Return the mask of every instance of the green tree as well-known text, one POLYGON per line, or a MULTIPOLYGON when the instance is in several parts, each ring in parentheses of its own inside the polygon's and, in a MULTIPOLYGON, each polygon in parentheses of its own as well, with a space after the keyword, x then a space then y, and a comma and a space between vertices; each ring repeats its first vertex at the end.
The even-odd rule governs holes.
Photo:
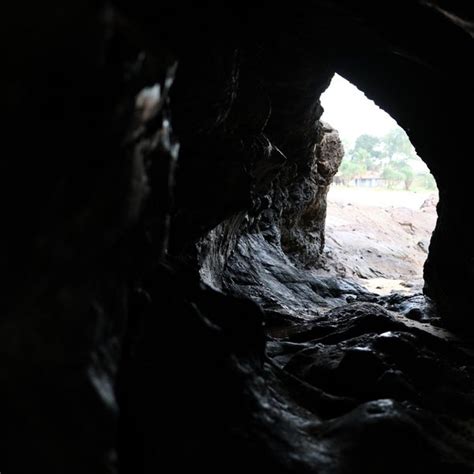
POLYGON ((437 188, 436 182, 433 176, 429 173, 420 173, 415 177, 415 181, 416 185, 424 189, 432 191, 436 190, 437 188))
POLYGON ((339 174, 344 181, 350 181, 359 175, 365 173, 366 169, 364 164, 353 160, 344 160, 341 165, 339 169, 339 174))
POLYGON ((417 157, 416 152, 405 131, 399 127, 394 128, 385 135, 382 140, 385 154, 389 160, 403 159, 404 160, 413 159, 417 157))
POLYGON ((392 187, 399 182, 403 182, 404 186, 406 190, 410 190, 414 180, 415 175, 410 165, 404 160, 393 160, 386 165, 385 166, 382 175, 389 183, 390 187, 392 187))
POLYGON ((355 142, 352 154, 356 155, 366 151, 366 155, 368 155, 369 160, 375 160, 379 159, 382 155, 380 138, 365 134, 359 136, 355 142))
MULTIPOLYGON (((374 172, 379 172, 384 179, 388 182, 389 187, 393 187, 402 182, 406 190, 410 190, 415 179, 415 174, 411 165, 410 161, 417 158, 416 152, 410 141, 408 136, 403 129, 397 127, 389 131, 383 138, 367 134, 360 135, 356 140, 352 149, 347 153, 339 171, 338 175, 342 178, 343 182, 352 180, 356 177, 363 174, 368 171, 374 172)), ((426 186, 432 188, 433 184, 427 177, 426 186)))
POLYGON ((383 167, 382 177, 387 181, 389 188, 394 188, 397 183, 401 182, 404 178, 403 174, 398 170, 394 167, 392 163, 390 163, 383 167))
POLYGON ((378 158, 381 156, 381 152, 378 147, 380 146, 381 142, 380 138, 378 137, 366 134, 364 134, 359 136, 356 140, 354 147, 355 151, 362 149, 367 151, 372 157, 378 158))
POLYGON ((394 161, 394 165, 403 176, 403 183, 404 181, 405 190, 409 191, 412 184, 413 184, 414 176, 415 176, 413 170, 409 164, 405 161, 404 160, 394 161))
POLYGON ((373 171, 379 168, 380 164, 379 160, 382 155, 380 138, 367 134, 363 134, 357 138, 354 146, 350 153, 352 159, 364 164, 367 170, 373 171))

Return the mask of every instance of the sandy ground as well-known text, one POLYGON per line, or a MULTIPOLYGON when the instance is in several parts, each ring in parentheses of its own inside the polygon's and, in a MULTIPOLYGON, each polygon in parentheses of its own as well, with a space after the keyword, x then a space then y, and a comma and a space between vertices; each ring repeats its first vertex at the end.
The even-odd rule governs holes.
POLYGON ((348 188, 333 186, 329 192, 326 231, 325 268, 329 272, 354 278, 370 290, 380 294, 386 294, 392 291, 411 292, 420 291, 422 287, 423 265, 426 259, 431 235, 436 223, 436 210, 433 204, 438 200, 434 192, 412 192, 357 188, 348 188), (432 201, 430 206, 420 207, 428 200, 432 201))
POLYGON ((351 204, 363 206, 388 208, 395 207, 403 207, 414 210, 419 210, 422 204, 430 197, 438 194, 430 191, 422 192, 411 192, 400 190, 391 190, 376 188, 347 187, 332 185, 328 195, 328 201, 332 203, 351 204))

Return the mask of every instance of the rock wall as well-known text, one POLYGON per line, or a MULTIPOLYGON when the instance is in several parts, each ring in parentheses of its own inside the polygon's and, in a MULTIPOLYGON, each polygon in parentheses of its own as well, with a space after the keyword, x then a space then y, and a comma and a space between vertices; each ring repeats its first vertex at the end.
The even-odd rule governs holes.
POLYGON ((358 295, 362 297, 366 292, 356 284, 342 281, 331 277, 321 277, 317 273, 324 244, 324 234, 327 202, 326 198, 332 178, 337 171, 343 156, 343 149, 337 132, 327 124, 317 122, 313 152, 299 162, 290 159, 268 141, 267 154, 252 164, 250 174, 253 179, 251 187, 251 207, 223 221, 197 242, 197 256, 200 275, 204 282, 217 290, 255 301, 268 312, 273 312, 280 317, 293 317, 299 319, 317 315, 320 309, 330 307, 345 301, 345 295, 358 295))
MULTIPOLYGON (((405 130, 437 180, 441 193, 439 224, 434 233, 425 272, 425 292, 437 302, 446 320, 453 325, 471 325, 464 315, 473 302, 468 289, 472 286, 472 252, 468 234, 462 231, 466 196, 465 189, 469 189, 469 178, 459 171, 462 159, 456 157, 469 156, 469 121, 458 120, 454 139, 446 140, 444 117, 463 117, 473 102, 471 86, 472 75, 465 58, 472 56, 472 37, 469 32, 469 17, 463 9, 466 20, 460 22, 456 15, 443 7, 421 2, 402 7, 392 2, 383 7, 362 5, 356 8, 345 2, 335 5, 329 2, 315 6, 304 13, 295 11, 290 20, 286 13, 273 8, 271 21, 266 20, 267 11, 256 8, 249 13, 245 35, 240 35, 239 24, 229 23, 230 43, 239 60, 239 77, 234 82, 233 101, 225 124, 219 124, 219 135, 193 136, 193 150, 206 158, 216 155, 223 168, 213 165, 212 172, 198 165, 192 167, 188 179, 184 163, 181 175, 183 186, 180 214, 176 221, 178 235, 183 236, 181 229, 195 228, 193 220, 200 214, 201 227, 197 233, 202 235, 224 219, 223 208, 214 213, 216 206, 224 205, 223 198, 217 202, 210 197, 205 203, 200 203, 202 193, 225 196, 227 210, 234 212, 247 211, 252 208, 252 176, 238 174, 237 162, 247 162, 243 169, 250 170, 254 154, 265 157, 267 139, 295 168, 292 185, 281 184, 286 192, 291 192, 295 214, 288 215, 281 238, 284 248, 295 264, 313 263, 321 237, 320 228, 305 233, 309 240, 298 237, 306 206, 306 195, 312 187, 298 184, 298 172, 310 173, 305 166, 316 142, 317 129, 314 125, 320 114, 318 98, 335 70, 342 74, 394 117, 405 130), (189 215, 185 216, 185 197, 191 180, 200 186, 192 188, 195 197, 189 215), (212 214, 223 218, 214 220, 208 218, 212 214), (298 199, 304 204, 298 211, 298 199), (447 162, 460 164, 447 167, 447 162), (241 148, 230 147, 237 142, 241 148), (405 34, 400 36, 400 24, 405 34), (232 141, 226 134, 231 130, 232 141), (463 275, 459 280, 452 275, 463 275)), ((188 95, 205 96, 206 84, 194 88, 194 76, 190 73, 188 82, 182 77, 188 95)), ((223 69, 210 67, 203 73, 214 91, 223 69)), ((187 65, 192 70, 199 70, 199 54, 194 54, 187 65)), ((278 155, 273 154, 262 167, 280 166, 278 155)), ((183 146, 182 162, 194 161, 183 146)), ((222 90, 229 90, 231 80, 221 82, 222 90)), ((180 121, 180 106, 177 105, 176 120, 180 121)))
POLYGON ((319 264, 320 255, 324 248, 325 238, 325 226, 327 203, 327 194, 333 177, 337 172, 344 155, 344 150, 337 131, 328 124, 322 122, 320 141, 315 146, 315 158, 308 168, 301 171, 302 178, 296 177, 288 181, 288 203, 284 212, 281 233, 282 247, 292 260, 304 266, 315 267, 319 264))
POLYGON ((137 473, 176 468, 234 473, 250 467, 275 473, 417 471, 473 472, 471 428, 464 423, 472 413, 472 362, 463 340, 406 319, 395 319, 393 312, 429 319, 428 305, 396 300, 359 303, 322 313, 347 294, 366 300, 371 296, 315 277, 306 269, 321 251, 325 194, 333 167, 325 158, 337 140, 320 122, 319 97, 336 70, 356 84, 400 122, 437 178, 441 194, 438 223, 426 268, 426 287, 446 321, 469 327, 473 308, 473 252, 466 216, 470 208, 469 175, 462 172, 470 154, 470 121, 458 121, 447 137, 447 120, 472 109, 473 8, 457 2, 348 2, 316 1, 309 5, 201 8, 118 1, 6 5, 0 30, 3 65, 0 93, 3 115, 3 230, 2 234, 3 310, 0 322, 1 435, 0 472, 137 473), (198 262, 214 288, 201 284, 198 262), (264 322, 277 332, 264 334, 264 322), (250 291, 261 307, 247 300, 250 291))

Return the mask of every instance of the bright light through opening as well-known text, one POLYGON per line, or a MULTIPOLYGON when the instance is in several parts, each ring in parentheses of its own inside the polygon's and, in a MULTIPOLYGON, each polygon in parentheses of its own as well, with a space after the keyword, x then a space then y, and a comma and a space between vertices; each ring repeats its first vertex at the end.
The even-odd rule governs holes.
POLYGON ((430 238, 436 222, 436 203, 438 199, 436 184, 426 165, 417 155, 406 134, 392 117, 384 111, 347 80, 336 74, 329 87, 320 98, 325 111, 321 119, 338 130, 345 150, 345 156, 329 193, 326 236, 325 267, 343 277, 354 278, 371 290, 383 294, 393 291, 412 292, 421 290, 423 266, 428 251, 430 238))

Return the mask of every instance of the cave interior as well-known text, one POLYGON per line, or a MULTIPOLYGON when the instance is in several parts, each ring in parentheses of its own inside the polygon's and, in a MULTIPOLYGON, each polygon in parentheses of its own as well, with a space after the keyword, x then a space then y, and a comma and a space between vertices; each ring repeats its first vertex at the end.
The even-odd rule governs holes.
POLYGON ((2 434, 0 473, 142 473, 188 469, 232 473, 252 469, 275 473, 375 473, 424 472, 471 473, 474 469, 474 250, 469 229, 472 143, 474 8, 464 1, 351 1, 316 0, 305 5, 219 6, 173 6, 156 2, 114 0, 94 2, 70 1, 67 6, 54 0, 47 5, 9 5, 2 30, 2 104, 5 114, 3 270, 5 311, 1 321, 2 434), (424 268, 423 294, 377 296, 349 280, 313 274, 325 243, 326 196, 344 153, 337 131, 321 120, 320 97, 337 71, 398 120, 435 178, 439 189, 438 217, 424 268))

